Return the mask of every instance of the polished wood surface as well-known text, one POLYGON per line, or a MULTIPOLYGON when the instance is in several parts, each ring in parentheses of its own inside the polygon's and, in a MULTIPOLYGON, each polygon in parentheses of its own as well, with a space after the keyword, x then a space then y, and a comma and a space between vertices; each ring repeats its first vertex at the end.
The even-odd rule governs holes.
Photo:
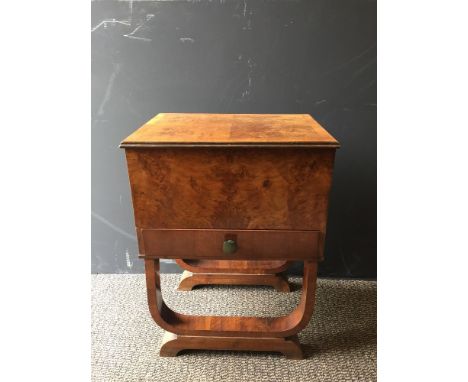
POLYGON ((289 359, 303 359, 302 349, 297 336, 293 336, 286 338, 258 338, 240 337, 236 338, 230 337, 211 337, 181 336, 169 332, 165 332, 161 346, 160 355, 164 357, 173 357, 183 350, 189 349, 204 350, 219 350, 242 351, 261 351, 278 352, 283 354, 289 359))
POLYGON ((339 147, 338 142, 316 121, 309 114, 212 114, 190 113, 160 113, 120 143, 122 147, 168 145, 199 145, 206 144, 212 147, 218 145, 295 145, 322 146, 339 147))
POLYGON ((290 288, 287 280, 283 275, 271 274, 242 274, 202 273, 195 273, 185 270, 182 275, 178 290, 185 291, 191 291, 194 287, 202 285, 257 285, 270 286, 274 288, 279 292, 289 292, 290 288))
POLYGON ((145 271, 147 287, 147 296, 150 313, 158 325, 169 332, 180 335, 193 336, 247 337, 279 338, 292 336, 296 334, 306 326, 310 319, 314 310, 317 268, 317 261, 304 261, 304 272, 301 299, 295 310, 286 316, 274 317, 201 316, 188 315, 176 312, 169 308, 165 303, 162 297, 159 259, 145 259, 145 271))
POLYGON ((290 292, 289 285, 285 277, 279 273, 286 270, 292 262, 279 260, 223 260, 185 259, 175 259, 176 263, 185 270, 180 281, 178 290, 185 291, 192 290, 195 286, 216 285, 269 285, 281 292, 290 292))
MULTIPOLYGON (((174 335, 165 339, 160 355, 174 355, 182 349, 279 350, 293 358, 300 357, 300 349, 295 335, 307 325, 313 313, 318 262, 322 259, 327 220, 328 201, 337 141, 308 115, 231 115, 195 114, 160 114, 122 142, 126 153, 140 257, 144 258, 149 310, 157 324, 174 335), (189 288, 198 280, 233 283, 220 269, 230 266, 246 282, 255 282, 247 269, 267 267, 281 269, 291 260, 304 261, 303 290, 299 304, 289 315, 278 317, 242 317, 185 315, 171 310, 162 298, 159 270, 159 258, 174 258, 193 268, 218 269, 212 276, 187 274, 182 282, 189 288)), ((257 279, 266 275, 263 281, 275 275, 265 271, 255 275, 257 279)))
POLYGON ((188 259, 221 258, 225 259, 244 260, 252 259, 257 260, 264 259, 295 260, 310 259, 319 260, 319 248, 321 232, 317 231, 255 230, 241 230, 187 229, 142 229, 141 234, 143 241, 145 258, 163 258, 174 259, 183 258, 188 259), (234 240, 238 248, 234 253, 223 253, 223 242, 228 239, 234 240))
POLYGON ((276 274, 285 271, 292 263, 288 261, 278 260, 230 260, 182 259, 176 259, 175 261, 180 267, 193 273, 214 273, 249 274, 276 274))
POLYGON ((317 230, 325 231, 327 216, 329 191, 331 187, 334 153, 334 149, 291 149, 252 148, 208 149, 197 148, 187 149, 131 149, 126 150, 136 227, 141 228, 166 228, 179 229, 184 228, 317 230))

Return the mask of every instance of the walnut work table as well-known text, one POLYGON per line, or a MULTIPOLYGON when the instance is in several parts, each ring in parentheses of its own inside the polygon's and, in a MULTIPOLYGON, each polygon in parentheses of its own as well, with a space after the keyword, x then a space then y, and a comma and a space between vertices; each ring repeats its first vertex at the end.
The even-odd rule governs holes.
POLYGON ((140 257, 144 259, 149 309, 155 322, 167 331, 160 352, 160 356, 173 356, 185 349, 241 350, 274 351, 293 359, 303 358, 297 335, 309 322, 314 309, 317 271, 317 263, 322 260, 327 219, 328 197, 331 185, 335 153, 340 144, 309 115, 249 114, 188 114, 160 113, 120 143, 126 153, 140 257), (171 310, 162 299, 159 265, 160 258, 177 259, 200 266, 219 268, 220 262, 232 261, 251 269, 260 264, 259 269, 292 261, 302 261, 304 265, 303 288, 300 303, 289 315, 278 317, 243 317, 186 315, 171 310))

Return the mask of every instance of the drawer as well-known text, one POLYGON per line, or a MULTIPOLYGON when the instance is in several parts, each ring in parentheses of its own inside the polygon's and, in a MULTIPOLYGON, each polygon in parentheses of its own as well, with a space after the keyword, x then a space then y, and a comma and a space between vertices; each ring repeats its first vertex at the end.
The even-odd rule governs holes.
POLYGON ((225 259, 240 260, 269 259, 298 260, 311 259, 319 260, 319 253, 320 231, 257 230, 185 229, 140 229, 138 233, 140 241, 140 252, 143 248, 142 257, 149 258, 192 259, 225 259))

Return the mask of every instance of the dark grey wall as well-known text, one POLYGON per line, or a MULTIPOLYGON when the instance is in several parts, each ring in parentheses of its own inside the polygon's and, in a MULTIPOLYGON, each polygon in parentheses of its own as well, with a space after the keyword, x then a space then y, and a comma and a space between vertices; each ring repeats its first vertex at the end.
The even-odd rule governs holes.
POLYGON ((177 1, 128 2, 96 1, 92 4, 92 271, 97 273, 142 272, 142 262, 136 258, 137 252, 129 188, 123 151, 117 148, 120 140, 159 112, 267 113, 310 113, 341 142, 342 148, 337 152, 335 177, 331 200, 326 247, 326 260, 320 267, 320 275, 354 277, 376 277, 376 0, 230 1, 199 1, 177 1))

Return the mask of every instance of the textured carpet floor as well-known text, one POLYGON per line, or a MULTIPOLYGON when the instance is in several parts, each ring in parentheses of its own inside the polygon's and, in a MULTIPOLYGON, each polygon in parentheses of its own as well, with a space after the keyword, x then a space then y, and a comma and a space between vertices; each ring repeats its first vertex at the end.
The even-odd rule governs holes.
MULTIPOLYGON (((298 335, 304 346, 306 360, 287 360, 282 355, 273 353, 196 351, 189 351, 174 358, 164 358, 157 356, 163 332, 153 321, 147 307, 144 275, 94 275, 92 279, 92 381, 159 381, 183 382, 234 381, 238 382, 309 381, 376 381, 376 282, 356 281, 319 280, 315 312, 310 324, 298 335)), ((177 311, 195 314, 270 316, 288 314, 299 302, 301 278, 290 278, 295 291, 291 293, 279 293, 267 287, 206 287, 189 292, 180 292, 176 290, 180 275, 169 274, 162 276, 162 290, 168 305, 177 311)))

